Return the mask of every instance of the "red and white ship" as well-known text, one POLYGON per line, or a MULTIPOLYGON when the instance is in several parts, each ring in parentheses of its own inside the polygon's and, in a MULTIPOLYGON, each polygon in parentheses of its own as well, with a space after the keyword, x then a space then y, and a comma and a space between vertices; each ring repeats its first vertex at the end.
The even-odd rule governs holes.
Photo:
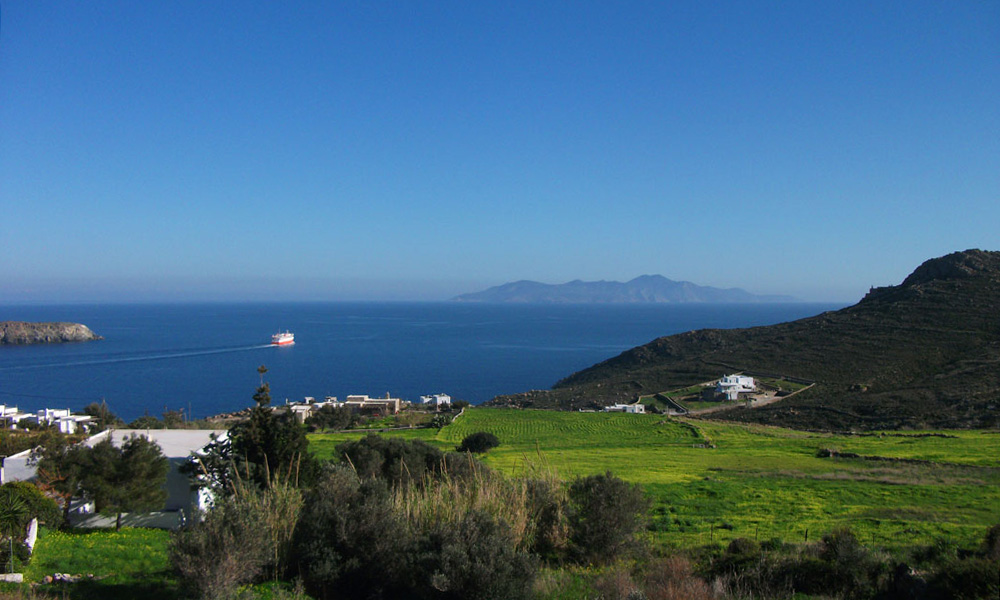
POLYGON ((286 331, 277 333, 272 336, 271 344, 279 346, 284 345, 290 345, 294 344, 294 334, 290 332, 286 331))

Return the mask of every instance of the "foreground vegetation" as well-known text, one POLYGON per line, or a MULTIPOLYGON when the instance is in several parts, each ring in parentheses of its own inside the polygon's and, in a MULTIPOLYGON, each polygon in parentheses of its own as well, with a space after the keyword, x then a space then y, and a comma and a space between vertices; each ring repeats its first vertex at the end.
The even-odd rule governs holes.
MULTIPOLYGON (((475 408, 443 428, 399 430, 375 437, 361 431, 309 435, 313 483, 300 490, 289 474, 262 477, 249 463, 225 480, 231 491, 203 525, 179 536, 153 531, 45 532, 25 577, 33 582, 58 572, 92 576, 71 584, 48 583, 34 590, 32 597, 109 598, 303 598, 366 597, 592 599, 631 598, 790 598, 794 593, 849 598, 894 598, 898 586, 923 585, 932 597, 990 597, 1000 546, 1000 528, 993 527, 1000 507, 1000 433, 989 431, 886 432, 853 436, 809 433, 771 427, 618 413, 579 413, 475 408), (453 449, 489 439, 477 462, 453 449)), ((263 420, 253 435, 285 437, 292 430, 263 420)))
MULTIPOLYGON (((710 543, 727 543, 737 537, 805 542, 839 527, 851 527, 864 541, 883 547, 903 547, 947 538, 957 543, 974 543, 996 519, 1000 506, 1000 433, 993 431, 895 432, 860 436, 809 433, 773 427, 617 413, 580 413, 476 408, 441 430, 418 430, 387 434, 407 439, 420 439, 444 449, 453 449, 469 434, 482 430, 496 435, 502 444, 483 457, 484 463, 514 477, 542 463, 566 479, 610 471, 627 481, 641 484, 654 501, 650 536, 657 547, 688 548, 710 543), (819 457, 826 448, 870 458, 819 457)), ((333 457, 335 444, 363 436, 354 432, 310 437, 310 448, 324 458, 333 457)))

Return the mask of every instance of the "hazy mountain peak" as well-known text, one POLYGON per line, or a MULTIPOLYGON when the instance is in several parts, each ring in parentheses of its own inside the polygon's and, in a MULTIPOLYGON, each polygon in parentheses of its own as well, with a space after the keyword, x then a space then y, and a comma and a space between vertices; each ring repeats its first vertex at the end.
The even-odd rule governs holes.
POLYGON ((724 289, 697 285, 690 282, 677 282, 660 275, 642 275, 624 283, 615 281, 598 281, 588 282, 577 279, 563 284, 548 284, 524 280, 493 287, 483 291, 457 296, 452 300, 466 302, 513 303, 727 303, 785 302, 794 300, 786 296, 765 296, 755 295, 738 288, 724 289))

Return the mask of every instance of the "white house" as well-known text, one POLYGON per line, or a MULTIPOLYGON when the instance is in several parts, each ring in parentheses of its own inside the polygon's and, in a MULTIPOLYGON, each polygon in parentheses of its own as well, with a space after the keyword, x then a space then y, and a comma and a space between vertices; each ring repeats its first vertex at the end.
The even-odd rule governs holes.
POLYGON ((615 404, 604 408, 604 412, 623 412, 633 414, 645 414, 645 405, 638 403, 633 404, 615 404))
POLYGON ((420 397, 423 404, 433 404, 438 407, 451 404, 451 397, 446 394, 440 393, 438 394, 426 395, 420 397))
POLYGON ((12 429, 16 429, 20 421, 31 418, 35 415, 28 413, 20 412, 18 408, 19 407, 0 404, 0 420, 12 429))
MULTIPOLYGON (((114 445, 120 446, 126 438, 135 435, 143 436, 158 444, 171 466, 164 485, 168 495, 162 509, 153 513, 123 515, 123 525, 164 528, 177 528, 197 512, 207 510, 213 498, 207 487, 179 472, 179 466, 190 462, 192 453, 199 454, 212 440, 212 435, 222 440, 227 434, 226 430, 188 430, 156 429, 144 430, 120 429, 101 432, 81 442, 91 447, 110 437, 114 445)), ((0 483, 34 480, 37 476, 37 467, 30 459, 31 449, 5 458, 0 461, 0 483)), ((114 525, 114 518, 94 514, 92 502, 73 501, 71 505, 71 522, 78 527, 108 527, 114 525)))
MULTIPOLYGON (((224 439, 227 434, 226 430, 152 429, 145 430, 118 429, 103 431, 82 442, 92 447, 109 437, 115 446, 119 446, 130 436, 142 436, 157 444, 169 462, 170 466, 164 486, 167 492, 167 498, 163 508, 159 511, 145 515, 128 515, 123 518, 123 524, 151 527, 174 528, 183 525, 185 521, 199 512, 203 512, 210 508, 213 497, 207 488, 188 476, 180 473, 179 468, 191 461, 191 454, 200 454, 213 438, 224 439)), ((83 527, 108 527, 115 519, 98 515, 87 515, 85 510, 73 520, 73 525, 83 527)))
POLYGON ((733 374, 725 376, 718 381, 716 388, 716 393, 724 395, 727 400, 733 401, 738 400, 740 393, 750 393, 756 391, 756 385, 753 377, 733 374))
POLYGON ((348 395, 343 405, 348 407, 357 412, 363 412, 369 410, 383 410, 390 414, 398 414, 401 408, 401 400, 398 398, 393 398, 387 393, 385 398, 371 398, 367 395, 348 395))
POLYGON ((304 402, 287 403, 287 409, 294 415, 298 422, 303 423, 316 412, 326 406, 330 406, 336 408, 344 405, 344 403, 337 402, 337 397, 327 396, 325 400, 317 403, 313 397, 306 397, 304 402))
POLYGON ((38 411, 32 420, 41 425, 56 425, 61 433, 70 434, 76 433, 78 429, 87 426, 94 418, 88 415, 73 415, 69 409, 50 409, 46 408, 38 411))

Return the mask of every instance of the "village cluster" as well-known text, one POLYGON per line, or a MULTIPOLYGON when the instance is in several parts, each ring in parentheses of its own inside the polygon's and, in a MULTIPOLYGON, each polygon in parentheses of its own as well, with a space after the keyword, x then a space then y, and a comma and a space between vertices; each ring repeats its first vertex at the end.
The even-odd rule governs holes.
POLYGON ((301 402, 286 402, 285 408, 296 416, 297 420, 304 423, 308 418, 325 407, 338 408, 345 408, 360 414, 370 413, 393 414, 398 414, 405 404, 414 404, 439 409, 451 406, 452 399, 449 395, 441 393, 421 396, 419 403, 409 403, 398 398, 393 398, 388 392, 384 398, 372 398, 367 395, 349 395, 341 402, 336 397, 328 396, 322 401, 318 401, 313 397, 307 397, 301 402))
MULTIPOLYGON (((168 497, 163 510, 149 514, 127 516, 127 524, 171 528, 181 526, 190 516, 208 508, 211 498, 204 487, 178 471, 178 467, 203 451, 213 440, 225 439, 227 430, 165 429, 109 429, 95 434, 81 442, 91 447, 108 438, 118 446, 131 436, 141 435, 158 444, 171 465, 166 484, 168 497)), ((289 402, 275 407, 275 411, 287 411, 302 423, 326 407, 347 409, 356 414, 381 415, 397 415, 405 406, 416 406, 432 410, 450 410, 453 400, 448 394, 439 393, 421 396, 419 402, 408 402, 387 394, 383 397, 371 397, 367 395, 349 395, 342 401, 329 396, 319 401, 309 396, 300 402, 289 402)), ((42 426, 57 427, 60 432, 68 434, 89 431, 98 424, 93 416, 73 414, 69 409, 41 409, 34 413, 20 412, 17 407, 0 405, 0 418, 7 428, 18 429, 42 426)), ((734 401, 756 392, 757 386, 753 377, 742 375, 728 375, 719 379, 715 386, 707 386, 702 396, 706 399, 734 401)), ((29 481, 38 478, 30 450, 0 458, 0 484, 11 481, 29 481)), ((93 504, 81 501, 72 503, 70 519, 75 526, 90 527, 109 526, 108 518, 94 513, 93 504)), ((615 404, 605 408, 604 412, 646 413, 646 407, 639 402, 630 404, 615 404)))

